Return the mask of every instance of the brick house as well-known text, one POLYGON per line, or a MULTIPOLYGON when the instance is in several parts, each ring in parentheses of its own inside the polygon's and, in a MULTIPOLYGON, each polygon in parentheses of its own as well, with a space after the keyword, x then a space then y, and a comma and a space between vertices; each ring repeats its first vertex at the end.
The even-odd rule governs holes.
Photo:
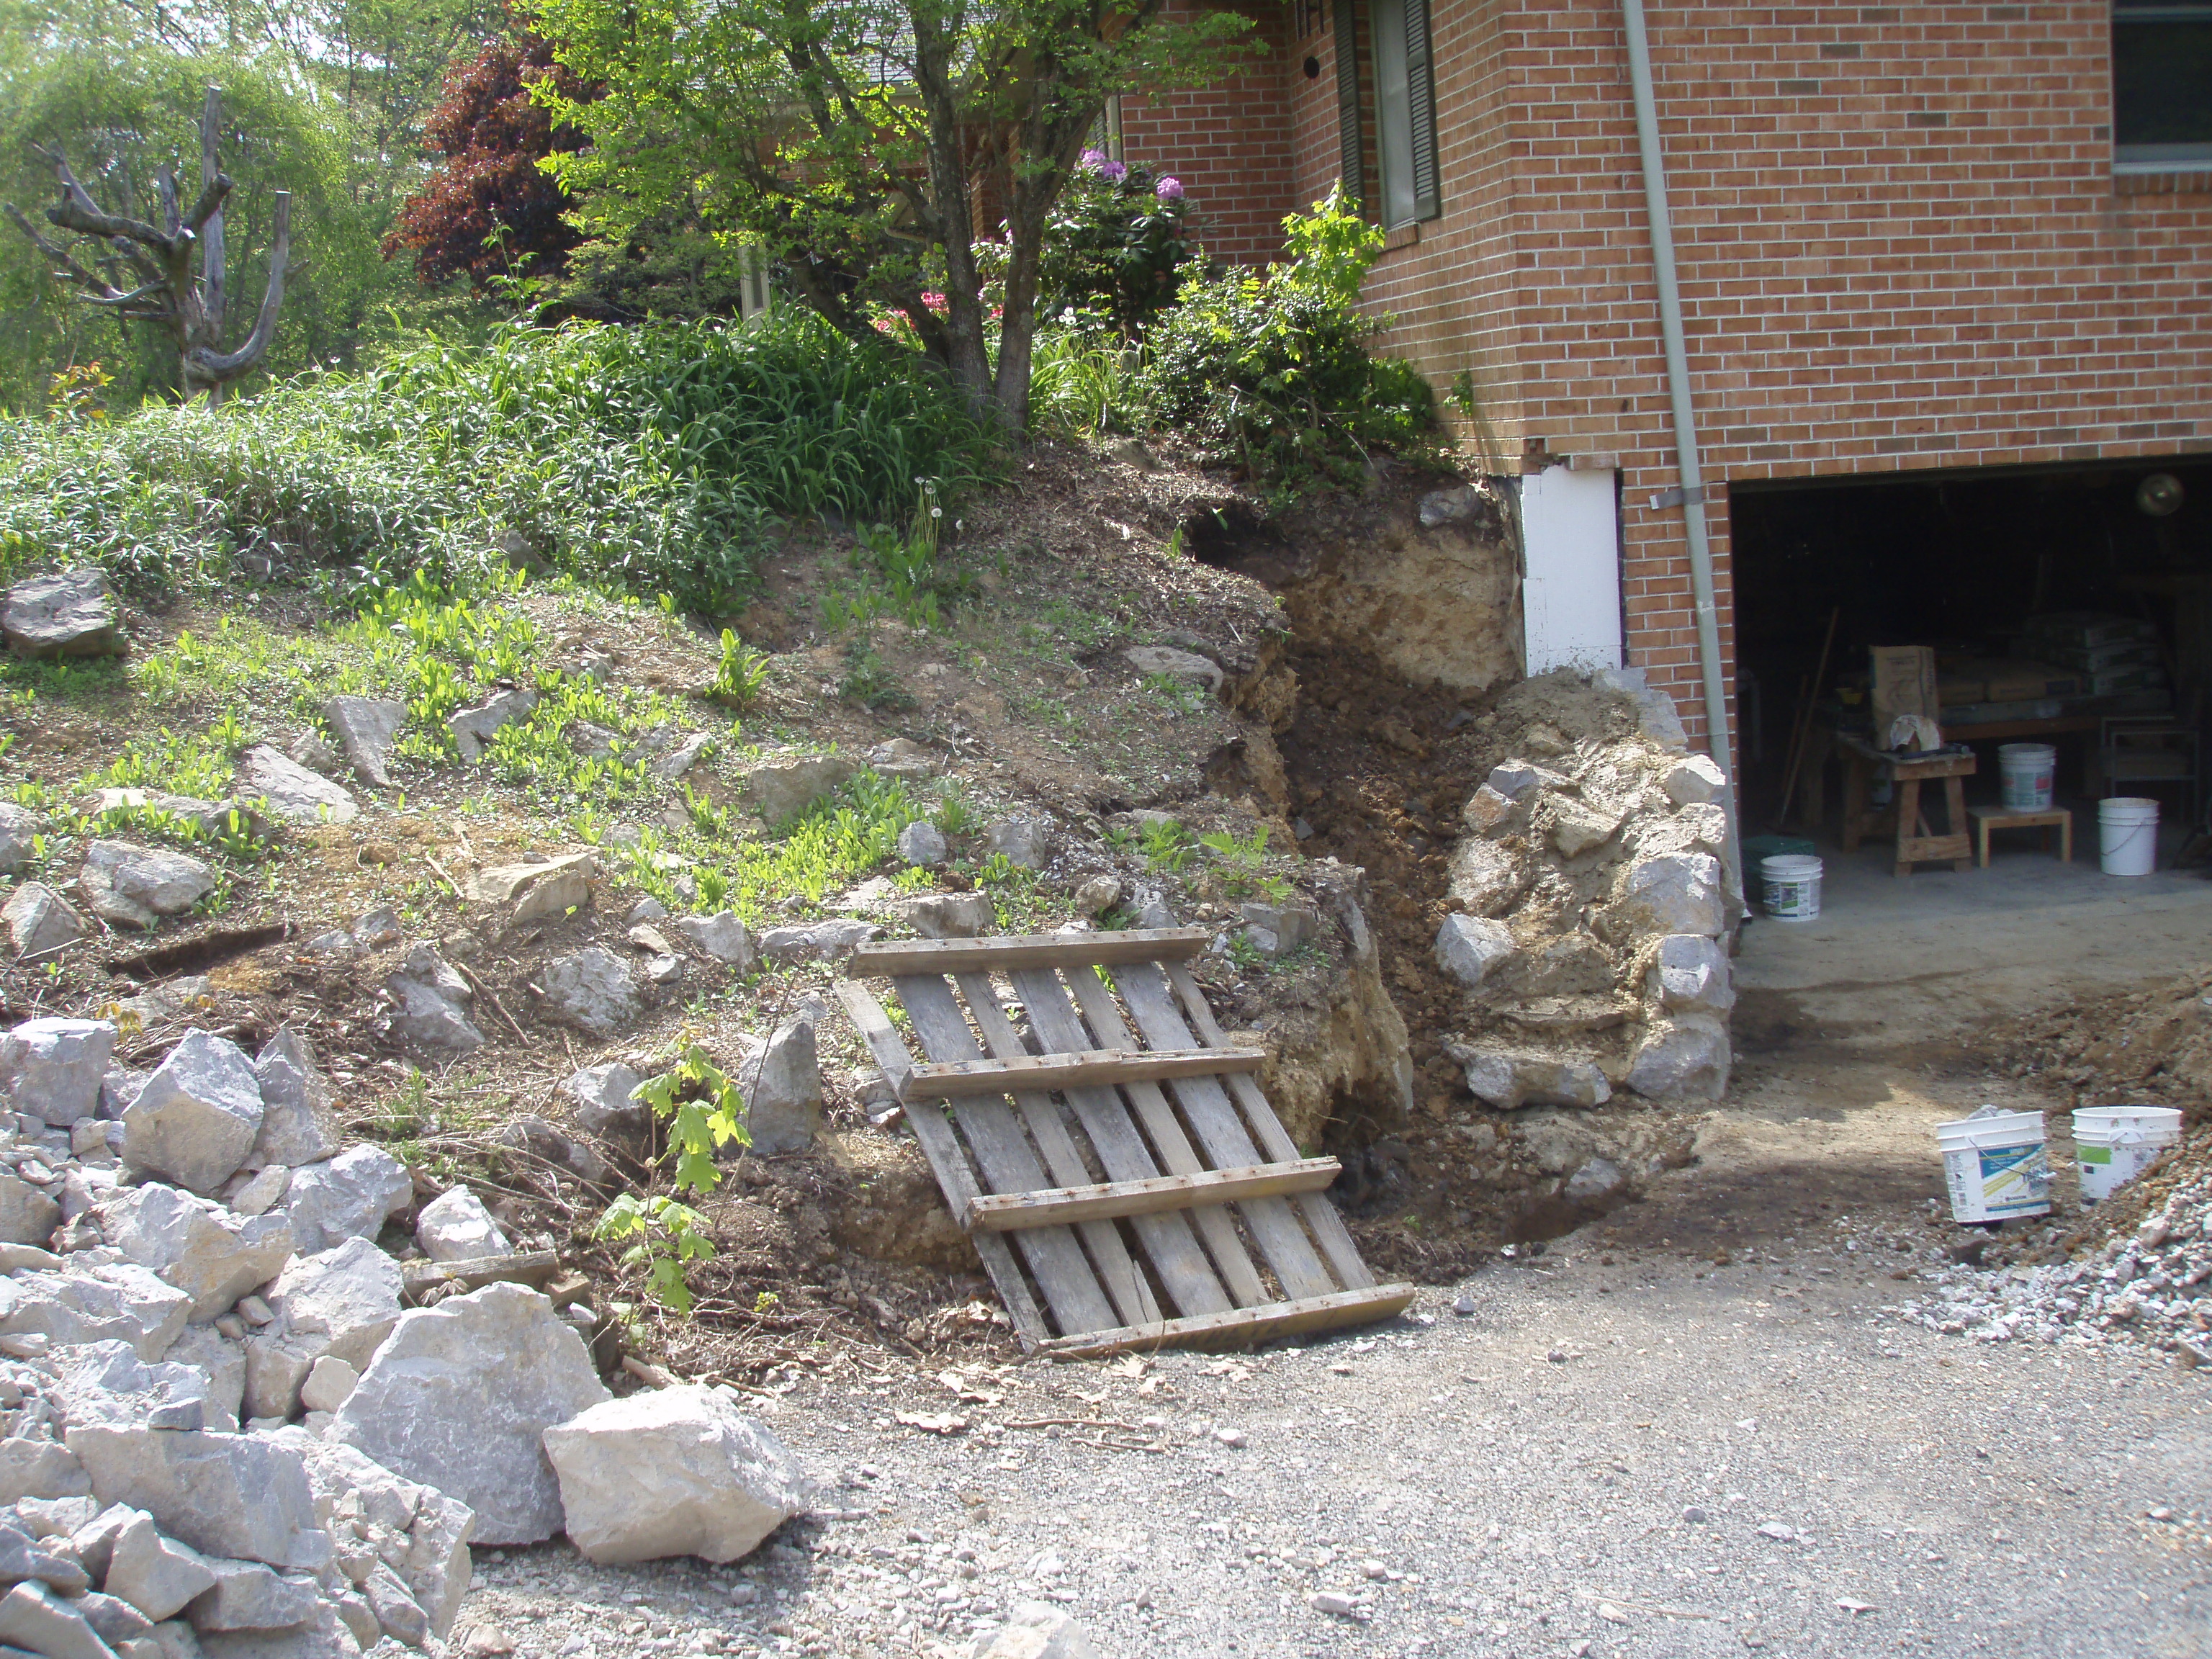
MULTIPOLYGON (((1754 673, 1738 665, 1740 605, 1765 559, 1768 616, 1788 617, 1806 549, 1857 526, 1826 565, 1892 558, 1873 585, 1962 583, 2016 612, 2002 543, 2026 547, 2084 490, 2109 505, 2114 530, 2084 529, 2034 580, 2037 601, 2082 604, 2072 550, 2100 535, 2130 548, 2155 528, 2200 660, 2209 603, 2191 586, 2212 566, 2212 468, 2174 460, 2212 449, 2212 5, 2083 0, 1867 6, 1812 0, 1790 7, 1653 4, 1647 32, 1729 696, 1754 694, 1743 741, 1771 750, 1783 706, 1809 671, 1826 593, 1803 592, 1754 673), (2161 466, 2189 485, 2187 512, 2157 527, 2125 520, 2127 491, 2161 466), (1992 542, 1957 572, 1937 571, 1962 538, 1992 542), (1913 485, 1913 495, 1833 485, 1913 485)), ((1688 537, 1622 5, 1616 0, 1296 0, 1257 9, 1267 55, 1231 85, 1120 110, 1125 155, 1182 177, 1218 253, 1255 262, 1275 252, 1279 218, 1348 177, 1389 234, 1368 299, 1396 320, 1381 343, 1422 368, 1485 467, 1522 478, 1531 672, 1566 661, 1626 660, 1674 693, 1694 735, 1705 731, 1688 537)), ((1865 631, 1899 626, 1871 601, 1865 631)))

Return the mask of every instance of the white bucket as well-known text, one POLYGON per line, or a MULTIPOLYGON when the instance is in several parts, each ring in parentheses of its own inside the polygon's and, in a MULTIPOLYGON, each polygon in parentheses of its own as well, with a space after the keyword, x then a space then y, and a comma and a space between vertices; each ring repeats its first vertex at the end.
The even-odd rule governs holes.
POLYGON ((1784 921, 1811 921, 1820 915, 1823 866, 1818 856, 1779 854, 1763 858, 1759 864, 1765 908, 1770 918, 1784 921))
POLYGON ((2179 1109, 2140 1105, 2075 1109, 2072 1115, 2081 1202, 2097 1202, 2147 1170, 2180 1139, 2182 1114, 2179 1109))
POLYGON ((1962 1224, 2048 1213, 2049 1173, 2042 1115, 2030 1112, 1993 1112, 1936 1126, 1954 1218, 1962 1224))
POLYGON ((2019 811, 2049 811, 2053 805, 2056 758, 2056 748, 2051 744, 2014 743, 1998 745, 2002 781, 2002 804, 2005 808, 2019 811))
POLYGON ((2146 798, 2114 797, 2099 803, 2101 870, 2107 876, 2148 876, 2154 870, 2159 806, 2156 800, 2146 798))

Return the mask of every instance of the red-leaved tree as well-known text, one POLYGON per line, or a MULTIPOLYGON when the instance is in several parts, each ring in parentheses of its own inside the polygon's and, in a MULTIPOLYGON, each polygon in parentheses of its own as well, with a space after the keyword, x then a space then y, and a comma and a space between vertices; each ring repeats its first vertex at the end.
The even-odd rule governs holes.
POLYGON ((425 147, 443 159, 424 187, 403 205, 396 228, 383 244, 386 258, 413 252, 420 280, 431 286, 464 274, 479 289, 503 278, 557 276, 580 236, 562 219, 570 198, 537 163, 547 155, 580 149, 586 141, 572 126, 556 125, 529 92, 532 83, 550 76, 564 97, 587 102, 592 94, 555 61, 549 43, 520 26, 510 39, 492 42, 448 76, 441 101, 425 122, 425 147))

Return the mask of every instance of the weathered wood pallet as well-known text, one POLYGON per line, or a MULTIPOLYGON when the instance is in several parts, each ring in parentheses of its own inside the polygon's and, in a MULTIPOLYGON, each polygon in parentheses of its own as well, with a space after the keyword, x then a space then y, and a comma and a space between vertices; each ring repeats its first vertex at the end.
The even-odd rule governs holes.
POLYGON ((1275 1336, 1371 1322, 1403 1310, 1415 1294, 1407 1284, 1377 1285, 1323 1191, 1340 1171, 1334 1158, 1302 1158, 1256 1083, 1261 1054, 1231 1043, 1185 964, 1210 941, 1205 928, 866 945, 856 951, 840 997, 898 1095, 953 1215, 973 1240, 1026 1350, 1089 1356, 1138 1347, 1243 1346, 1275 1336), (915 1059, 881 1001, 859 981, 888 978, 927 1057, 915 1059))

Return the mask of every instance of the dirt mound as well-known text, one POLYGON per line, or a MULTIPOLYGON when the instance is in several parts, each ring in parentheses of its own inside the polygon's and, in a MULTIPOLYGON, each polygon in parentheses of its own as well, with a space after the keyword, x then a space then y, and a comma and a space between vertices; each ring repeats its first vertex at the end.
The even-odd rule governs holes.
POLYGON ((2039 1012, 1998 1036, 1996 1059, 2017 1077, 2040 1077, 2070 1091, 2074 1106, 2155 1103, 2179 1107, 2191 1127, 2212 1122, 2212 969, 2204 969, 2148 991, 2124 994, 2039 1012))

